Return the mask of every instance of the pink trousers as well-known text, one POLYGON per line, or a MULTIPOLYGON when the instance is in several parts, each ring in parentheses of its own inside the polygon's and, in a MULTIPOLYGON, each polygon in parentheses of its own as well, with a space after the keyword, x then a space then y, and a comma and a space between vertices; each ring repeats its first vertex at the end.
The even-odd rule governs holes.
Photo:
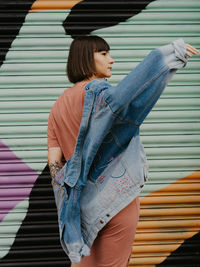
POLYGON ((139 217, 139 212, 140 208, 139 197, 136 197, 131 203, 122 210, 108 222, 104 228, 100 231, 91 248, 91 255, 83 258, 80 264, 80 267, 127 267, 129 259, 131 253, 137 225, 139 217))

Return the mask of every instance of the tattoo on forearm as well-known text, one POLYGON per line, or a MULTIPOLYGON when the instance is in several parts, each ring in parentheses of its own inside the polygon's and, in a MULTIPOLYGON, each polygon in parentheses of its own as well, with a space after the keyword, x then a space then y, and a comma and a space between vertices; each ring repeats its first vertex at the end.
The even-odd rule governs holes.
POLYGON ((54 178, 55 177, 62 167, 59 163, 60 162, 56 161, 53 163, 49 164, 50 174, 51 174, 51 178, 54 178))

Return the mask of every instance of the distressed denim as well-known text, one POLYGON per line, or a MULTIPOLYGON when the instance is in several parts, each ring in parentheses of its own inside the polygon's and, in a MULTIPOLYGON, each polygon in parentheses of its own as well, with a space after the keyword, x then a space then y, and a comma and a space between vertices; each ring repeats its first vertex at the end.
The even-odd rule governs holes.
POLYGON ((148 54, 140 64, 134 69, 116 86, 112 86, 104 79, 94 79, 85 86, 85 95, 82 119, 74 153, 58 174, 52 181, 58 213, 58 219, 61 243, 64 250, 69 257, 72 263, 76 263, 80 262, 82 257, 89 255, 91 246, 98 233, 112 217, 131 202, 139 193, 147 180, 148 174, 148 166, 146 156, 140 138, 139 132, 140 126, 159 98, 164 89, 177 70, 185 66, 187 62, 186 49, 183 39, 178 39, 171 44, 163 46, 152 51, 148 54))

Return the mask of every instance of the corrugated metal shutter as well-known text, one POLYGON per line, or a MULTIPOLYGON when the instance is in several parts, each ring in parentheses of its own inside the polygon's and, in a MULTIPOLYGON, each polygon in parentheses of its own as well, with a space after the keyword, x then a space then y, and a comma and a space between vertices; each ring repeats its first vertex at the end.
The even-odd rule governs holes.
MULTIPOLYGON (((67 261, 59 243, 55 205, 47 168, 47 159, 46 134, 48 114, 54 102, 64 89, 70 86, 65 76, 65 67, 69 45, 72 39, 66 34, 62 24, 70 12, 70 8, 79 1, 9 1, 0 2, 4 11, 1 16, 1 54, 2 64, 0 68, 0 160, 0 266, 66 266, 67 261), (33 12, 29 12, 33 2, 33 12)), ((142 138, 150 165, 150 178, 141 195, 141 216, 129 266, 197 266, 200 259, 199 253, 200 207, 199 193, 200 185, 200 84, 200 57, 195 55, 189 62, 185 69, 178 71, 153 110, 145 121, 141 129, 142 138)), ((105 38, 111 46, 111 54, 116 62, 113 67, 113 75, 109 82, 116 84, 152 49, 181 37, 199 49, 200 33, 200 2, 196 0, 161 1, 153 1, 140 13, 111 27, 99 29, 93 32, 105 38)), ((118 14, 130 13, 129 1, 118 14)), ((112 8, 108 8, 104 15, 109 17, 112 8)), ((106 1, 115 7, 118 1, 106 1)), ((87 15, 88 10, 84 9, 81 14, 87 15)))

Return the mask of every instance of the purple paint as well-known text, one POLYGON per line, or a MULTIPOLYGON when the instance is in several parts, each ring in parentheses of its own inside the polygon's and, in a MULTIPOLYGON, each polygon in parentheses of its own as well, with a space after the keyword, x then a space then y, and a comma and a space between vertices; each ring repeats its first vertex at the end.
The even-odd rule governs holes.
POLYGON ((8 213, 15 208, 17 204, 18 204, 22 201, 29 196, 33 186, 38 176, 37 172, 31 168, 19 158, 4 144, 0 140, 0 223, 8 213))

